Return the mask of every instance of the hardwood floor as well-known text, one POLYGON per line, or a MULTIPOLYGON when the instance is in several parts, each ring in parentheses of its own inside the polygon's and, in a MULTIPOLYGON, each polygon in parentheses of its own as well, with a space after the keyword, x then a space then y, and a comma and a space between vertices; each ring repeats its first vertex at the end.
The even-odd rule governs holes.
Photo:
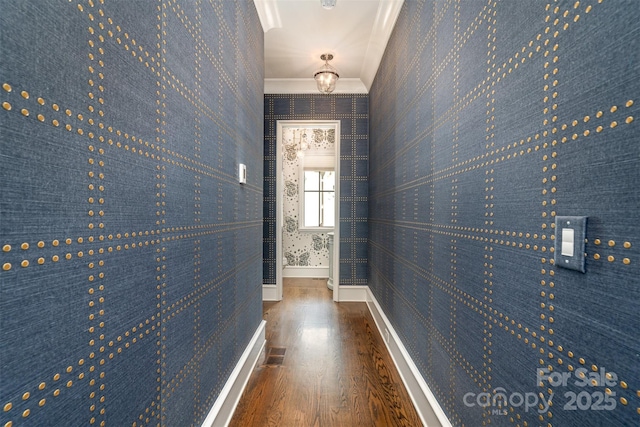
POLYGON ((264 426, 307 427, 345 426, 422 426, 418 416, 365 303, 333 303, 331 291, 326 288, 326 280, 302 279, 285 279, 283 302, 264 302, 264 317, 267 321, 266 330, 267 343, 260 363, 253 372, 231 422, 232 427, 264 426))

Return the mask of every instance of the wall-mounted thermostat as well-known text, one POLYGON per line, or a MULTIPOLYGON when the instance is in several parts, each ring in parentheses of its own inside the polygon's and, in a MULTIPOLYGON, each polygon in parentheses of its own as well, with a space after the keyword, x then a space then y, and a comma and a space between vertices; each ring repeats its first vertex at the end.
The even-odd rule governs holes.
POLYGON ((247 180, 247 176, 246 165, 244 164, 239 164, 238 177, 239 175, 239 183, 242 184, 246 184, 247 180))

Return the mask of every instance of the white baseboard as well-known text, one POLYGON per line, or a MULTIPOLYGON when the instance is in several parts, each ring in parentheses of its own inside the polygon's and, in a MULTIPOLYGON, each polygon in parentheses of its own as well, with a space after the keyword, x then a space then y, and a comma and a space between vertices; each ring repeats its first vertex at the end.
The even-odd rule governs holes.
POLYGON ((286 266, 283 270, 283 278, 329 278, 329 267, 319 266, 286 266))
POLYGON ((277 296, 277 289, 276 285, 268 284, 263 284, 262 288, 263 290, 263 301, 279 301, 278 297, 277 296))
POLYGON ((367 304, 381 335, 385 341, 386 345, 405 386, 424 425, 428 427, 451 427, 451 424, 432 392, 429 388, 385 314, 382 310, 371 290, 367 286, 367 304), (388 330, 388 335, 384 332, 388 330))
POLYGON ((339 288, 339 302, 366 302, 367 300, 368 286, 364 285, 351 286, 347 285, 340 285, 339 288))
POLYGON ((213 405, 201 427, 220 427, 227 426, 230 422, 237 405, 252 372, 266 343, 265 332, 266 321, 264 319, 260 324, 222 390, 218 398, 213 405))

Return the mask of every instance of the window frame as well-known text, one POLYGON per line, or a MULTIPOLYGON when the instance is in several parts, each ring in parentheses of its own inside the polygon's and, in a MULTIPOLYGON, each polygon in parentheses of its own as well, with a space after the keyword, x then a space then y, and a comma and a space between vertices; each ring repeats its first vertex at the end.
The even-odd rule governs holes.
MULTIPOLYGON (((334 203, 338 203, 335 199, 337 181, 337 177, 335 173, 333 153, 314 152, 305 152, 305 157, 300 161, 299 174, 299 209, 298 230, 302 232, 326 232, 334 230, 335 226, 305 226, 304 216, 305 210, 305 193, 305 172, 312 171, 316 171, 319 173, 325 171, 330 171, 334 172, 334 187, 333 191, 317 191, 319 199, 323 192, 328 193, 330 192, 334 194, 334 203)), ((331 213, 334 217, 334 225, 335 223, 335 208, 331 213)), ((322 211, 323 215, 326 212, 322 211)))

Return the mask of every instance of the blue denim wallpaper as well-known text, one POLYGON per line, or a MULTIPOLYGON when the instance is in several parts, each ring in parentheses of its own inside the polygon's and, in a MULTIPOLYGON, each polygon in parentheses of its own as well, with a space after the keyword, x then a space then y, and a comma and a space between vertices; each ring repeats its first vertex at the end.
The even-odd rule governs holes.
POLYGON ((264 220, 263 243, 263 284, 275 284, 276 250, 276 204, 276 129, 278 120, 340 120, 341 132, 340 151, 340 234, 340 285, 367 285, 367 277, 368 158, 369 142, 369 99, 367 94, 321 95, 265 94, 264 99, 264 220))
POLYGON ((58 0, 31 2, 0 0, 0 266, 0 426, 200 426, 261 321, 262 207, 263 33, 253 2, 241 0, 192 1, 58 0), (247 164, 248 184, 237 183, 238 162, 247 164))
POLYGON ((370 94, 369 285, 454 426, 628 426, 640 424, 640 234, 638 210, 640 203, 640 134, 637 121, 640 104, 640 3, 635 1, 547 1, 407 0, 404 5, 370 94), (586 275, 554 265, 555 215, 587 216, 586 275))

